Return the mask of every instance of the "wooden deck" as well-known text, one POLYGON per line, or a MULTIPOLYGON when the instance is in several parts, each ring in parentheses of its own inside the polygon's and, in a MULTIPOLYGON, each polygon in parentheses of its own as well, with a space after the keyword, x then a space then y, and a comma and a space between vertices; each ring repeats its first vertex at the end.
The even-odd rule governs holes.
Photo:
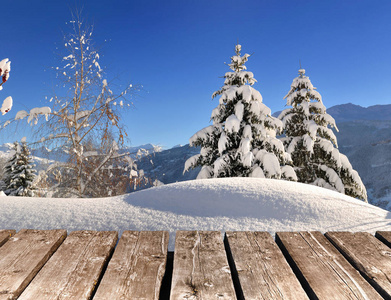
POLYGON ((224 239, 218 231, 180 231, 176 233, 175 252, 167 252, 169 232, 125 231, 118 240, 118 232, 76 231, 69 234, 64 230, 26 230, 16 232, 12 230, 0 230, 0 299, 44 300, 49 299, 97 299, 101 300, 130 299, 170 299, 174 300, 215 299, 362 299, 372 300, 391 298, 391 232, 377 232, 375 236, 367 233, 329 232, 324 235, 319 232, 278 232, 274 238, 267 232, 226 232, 224 239))

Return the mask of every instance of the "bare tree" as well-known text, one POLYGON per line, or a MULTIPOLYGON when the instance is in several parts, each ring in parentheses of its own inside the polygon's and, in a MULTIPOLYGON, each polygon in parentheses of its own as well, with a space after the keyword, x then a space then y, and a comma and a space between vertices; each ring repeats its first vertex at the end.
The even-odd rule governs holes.
MULTIPOLYGON (((75 194, 81 197, 86 196, 91 196, 91 186, 96 182, 95 178, 101 177, 97 188, 103 186, 105 181, 109 181, 110 176, 114 176, 109 170, 113 170, 113 165, 128 170, 132 168, 132 162, 126 153, 119 153, 119 147, 123 144, 127 134, 121 123, 120 111, 132 105, 130 99, 139 88, 131 85, 117 93, 111 89, 108 80, 104 78, 104 73, 99 64, 99 55, 93 46, 92 40, 93 28, 85 24, 78 13, 70 23, 71 27, 70 33, 64 37, 65 54, 62 59, 62 65, 56 69, 61 89, 57 89, 53 98, 49 100, 53 106, 49 115, 48 121, 42 124, 39 129, 39 141, 44 143, 53 149, 60 147, 69 154, 69 161, 62 163, 58 163, 50 167, 50 171, 56 175, 62 187, 66 187, 71 194, 75 194), (91 141, 99 147, 91 149, 91 141)), ((117 188, 113 184, 113 189, 117 188)))

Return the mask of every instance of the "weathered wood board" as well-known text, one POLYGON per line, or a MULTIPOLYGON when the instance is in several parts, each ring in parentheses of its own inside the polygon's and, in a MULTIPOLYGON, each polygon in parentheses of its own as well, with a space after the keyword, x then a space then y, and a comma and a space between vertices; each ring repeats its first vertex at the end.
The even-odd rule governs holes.
POLYGON ((102 270, 107 264, 109 258, 115 246, 118 237, 118 233, 114 231, 76 231, 71 233, 38 274, 31 283, 20 296, 19 300, 54 299, 73 299, 77 300, 90 299, 101 274, 102 270))
POLYGON ((325 236, 318 232, 278 232, 276 235, 276 240, 282 250, 295 271, 308 295, 314 299, 331 299, 335 300, 344 299, 369 299, 373 300, 382 298, 373 288, 345 258, 338 251, 325 236))
POLYGON ((375 235, 376 239, 377 238, 387 245, 387 246, 391 248, 391 231, 377 231, 375 235))
POLYGON ((177 231, 176 236, 174 256, 174 262, 171 291, 170 299, 174 300, 187 299, 236 299, 236 295, 231 277, 231 274, 224 247, 221 233, 217 231, 177 231))
POLYGON ((329 232, 325 235, 334 245, 348 260, 374 287, 384 298, 391 299, 391 249, 379 240, 369 233, 363 232, 354 233, 350 232, 329 232))
POLYGON ((240 297, 247 300, 254 299, 268 299, 272 300, 276 299, 292 299, 303 300, 308 298, 295 275, 285 259, 281 251, 278 247, 269 233, 265 232, 226 232, 226 246, 228 254, 232 254, 231 267, 233 264, 232 272, 238 277, 240 285, 239 289, 240 297))
POLYGON ((94 300, 121 299, 141 299, 158 300, 166 264, 169 235, 167 231, 144 231, 140 232, 132 231, 124 231, 102 280, 94 297, 94 300))
POLYGON ((66 230, 39 230, 23 229, 8 240, 0 249, 0 299, 16 299, 22 292, 50 257, 62 243, 66 236, 66 230))
POLYGON ((14 230, 0 230, 0 247, 7 241, 8 241, 9 238, 17 232, 14 230))

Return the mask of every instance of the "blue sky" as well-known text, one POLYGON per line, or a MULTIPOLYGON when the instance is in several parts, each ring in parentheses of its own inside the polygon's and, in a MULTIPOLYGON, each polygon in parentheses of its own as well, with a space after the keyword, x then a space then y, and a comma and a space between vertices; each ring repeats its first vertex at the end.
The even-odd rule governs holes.
MULTIPOLYGON (((238 40, 242 47, 242 53, 253 54, 246 65, 258 81, 253 87, 261 92, 265 103, 273 112, 284 109, 285 103, 283 99, 299 69, 299 60, 313 84, 321 94, 326 107, 351 102, 365 107, 376 104, 391 104, 388 88, 391 82, 391 21, 391 0, 320 1, 298 0, 282 1, 180 0, 150 1, 116 0, 109 1, 1 0, 2 21, 0 59, 8 58, 12 61, 10 78, 0 93, 1 100, 10 95, 14 98, 14 106, 11 112, 2 118, 11 117, 19 110, 47 105, 45 97, 51 97, 55 80, 50 68, 58 65, 58 55, 63 45, 63 34, 68 31, 66 23, 71 19, 70 9, 83 7, 83 16, 94 25, 94 39, 101 55, 100 64, 105 67, 109 78, 118 77, 120 83, 143 84, 144 90, 134 102, 135 107, 123 115, 132 146, 148 143, 158 144, 166 148, 179 144, 186 144, 191 136, 197 131, 208 125, 212 109, 218 105, 218 99, 211 100, 211 95, 223 85, 223 75, 230 69, 226 66, 234 52, 234 46, 238 40)), ((17 131, 5 129, 1 133, 0 142, 12 142, 26 134, 21 123, 17 131)))

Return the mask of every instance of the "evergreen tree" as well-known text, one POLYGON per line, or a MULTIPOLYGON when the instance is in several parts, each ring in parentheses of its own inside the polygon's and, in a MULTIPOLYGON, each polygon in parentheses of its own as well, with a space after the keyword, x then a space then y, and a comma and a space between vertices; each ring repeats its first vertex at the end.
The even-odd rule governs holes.
POLYGON ((271 110, 262 103, 262 97, 259 91, 255 90, 252 86, 256 81, 251 72, 246 71, 246 63, 250 54, 240 55, 241 46, 237 44, 235 49, 236 55, 232 57, 229 66, 232 71, 225 74, 225 81, 223 87, 214 93, 212 99, 220 94, 219 105, 213 110, 211 118, 213 124, 199 131, 190 138, 190 146, 201 146, 201 152, 186 161, 184 171, 197 166, 203 166, 196 179, 216 177, 248 177, 285 178, 296 181, 296 176, 291 166, 284 165, 291 160, 284 150, 282 142, 276 138, 276 132, 280 131, 282 127, 281 121, 271 116, 271 110))
POLYGON ((31 163, 31 159, 30 152, 27 146, 26 142, 22 142, 22 145, 17 144, 17 150, 15 154, 15 159, 12 160, 11 169, 11 177, 8 189, 10 190, 10 196, 28 196, 32 197, 34 193, 33 192, 33 182, 36 175, 35 165, 31 163))
POLYGON ((3 179, 5 187, 5 193, 8 195, 11 191, 9 188, 12 177, 12 173, 13 167, 16 162, 18 154, 19 151, 20 153, 20 146, 18 142, 14 142, 13 146, 13 150, 14 152, 10 158, 7 162, 4 167, 3 175, 3 179))
POLYGON ((338 129, 333 118, 326 113, 326 109, 322 102, 322 98, 305 73, 305 69, 299 69, 299 76, 294 79, 291 85, 291 89, 285 97, 287 106, 293 107, 284 110, 279 117, 283 124, 285 136, 282 140, 286 150, 291 156, 293 163, 299 182, 311 184, 335 190, 344 194, 367 201, 367 197, 366 190, 358 174, 352 167, 347 157, 339 152, 336 136, 333 132, 332 128, 338 129))

